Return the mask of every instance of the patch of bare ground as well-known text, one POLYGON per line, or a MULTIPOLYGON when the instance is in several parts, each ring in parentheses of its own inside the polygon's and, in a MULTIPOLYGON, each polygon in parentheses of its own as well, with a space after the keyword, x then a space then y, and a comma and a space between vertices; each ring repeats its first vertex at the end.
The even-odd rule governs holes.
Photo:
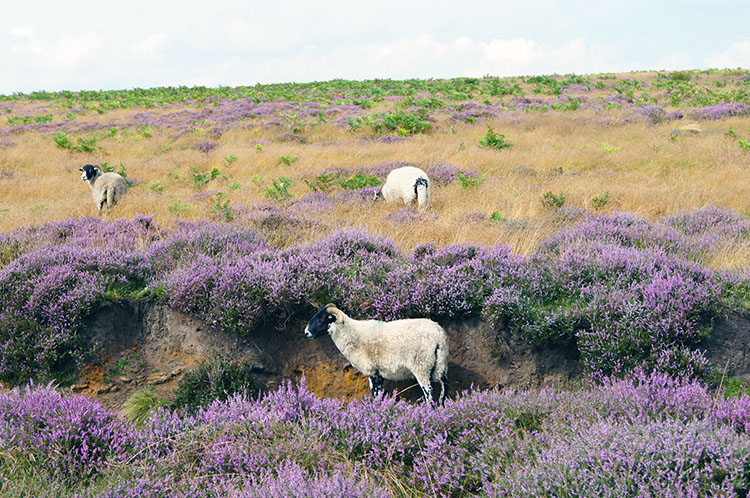
POLYGON ((703 345, 706 351, 706 356, 717 371, 727 376, 741 381, 750 386, 750 312, 744 312, 727 314, 718 318, 715 322, 711 336, 703 345))
MULTIPOLYGON (((184 372, 213 357, 219 355, 251 364, 258 377, 270 390, 288 380, 299 381, 303 376, 309 388, 319 396, 351 400, 369 393, 367 379, 351 367, 328 337, 311 341, 303 336, 304 320, 290 321, 284 329, 267 328, 246 339, 213 330, 201 321, 158 304, 130 299, 111 306, 96 313, 87 324, 87 332, 96 349, 98 360, 84 367, 71 390, 96 397, 107 406, 118 409, 135 390, 152 385, 160 396, 167 397, 171 395, 184 372)), ((448 394, 475 387, 524 388, 566 384, 580 375, 580 370, 574 351, 567 349, 534 349, 507 333, 496 334, 486 323, 477 320, 444 323, 451 342, 448 394)), ((414 400, 420 398, 420 390, 414 388, 414 382, 386 382, 385 389, 398 391, 401 397, 414 400)))
MULTIPOLYGON (((369 394, 367 378, 354 370, 327 336, 313 341, 304 337, 305 320, 289 321, 283 329, 266 328, 245 339, 212 329, 202 321, 159 304, 129 299, 99 311, 88 322, 87 331, 92 342, 97 345, 98 361, 84 367, 71 390, 93 396, 107 406, 118 410, 130 394, 143 387, 152 386, 161 397, 170 397, 184 372, 217 355, 248 363, 269 390, 286 381, 298 381, 304 377, 309 388, 318 396, 350 400, 369 394)), ((449 334, 450 346, 448 396, 471 388, 532 389, 569 386, 581 378, 582 369, 573 346, 534 348, 505 330, 495 331, 485 321, 474 320, 441 323, 449 334)), ((712 336, 704 345, 707 357, 718 371, 727 368, 726 374, 750 384, 750 312, 731 314, 717 319, 712 336)), ((418 400, 421 394, 414 381, 395 382, 385 381, 387 391, 396 391, 403 399, 418 400)))

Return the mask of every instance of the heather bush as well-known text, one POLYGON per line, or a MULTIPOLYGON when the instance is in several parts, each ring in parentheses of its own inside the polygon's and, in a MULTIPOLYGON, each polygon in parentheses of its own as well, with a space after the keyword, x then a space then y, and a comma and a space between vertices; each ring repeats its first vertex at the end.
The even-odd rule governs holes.
POLYGON ((747 461, 750 456, 750 397, 721 398, 696 381, 640 370, 624 379, 604 378, 602 383, 567 391, 544 389, 537 391, 471 391, 458 394, 439 408, 403 402, 388 394, 378 399, 364 398, 349 403, 315 397, 304 384, 288 384, 254 399, 239 394, 198 409, 194 414, 159 409, 136 431, 88 398, 55 392, 47 388, 29 388, 0 394, 0 459, 1 491, 12 489, 30 474, 48 472, 48 492, 91 497, 298 496, 543 496, 547 494, 586 496, 701 496, 705 495, 746 496, 748 489, 747 461))
POLYGON ((41 469, 57 479, 71 483, 90 478, 102 470, 109 462, 124 462, 129 458, 136 442, 136 433, 113 413, 88 397, 64 395, 58 392, 50 385, 43 387, 29 385, 24 388, 17 388, 0 395, 0 461, 13 462, 17 465, 41 469))

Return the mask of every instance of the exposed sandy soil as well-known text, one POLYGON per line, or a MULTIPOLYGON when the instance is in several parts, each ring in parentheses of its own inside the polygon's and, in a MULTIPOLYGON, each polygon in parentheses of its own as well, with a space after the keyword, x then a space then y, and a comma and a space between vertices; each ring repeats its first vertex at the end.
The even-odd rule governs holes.
MULTIPOLYGON (((298 380, 304 376, 308 387, 319 396, 351 399, 368 394, 368 380, 350 366, 328 337, 310 340, 303 336, 304 321, 289 322, 284 329, 265 329, 244 340, 232 335, 211 330, 204 322, 160 305, 139 301, 125 301, 96 313, 87 324, 91 339, 99 345, 98 361, 83 369, 72 390, 94 396, 109 407, 119 409, 131 393, 151 384, 161 396, 169 397, 183 373, 215 355, 221 355, 251 364, 259 377, 270 390, 287 380, 298 380)), ((581 370, 574 348, 533 348, 504 331, 495 332, 480 319, 463 322, 442 323, 450 337, 449 378, 448 395, 471 387, 534 388, 545 386, 563 387, 580 376, 581 370)), ((717 320, 711 340, 705 344, 709 359, 721 370, 727 364, 727 375, 750 382, 750 314, 737 314, 717 320)), ((386 382, 384 386, 387 390, 397 390, 405 399, 418 399, 421 394, 414 382, 386 382)))
POLYGON ((743 313, 734 313, 720 317, 715 320, 711 337, 705 342, 706 356, 718 371, 723 373, 726 368, 726 376, 735 378, 750 386, 750 312, 743 313))

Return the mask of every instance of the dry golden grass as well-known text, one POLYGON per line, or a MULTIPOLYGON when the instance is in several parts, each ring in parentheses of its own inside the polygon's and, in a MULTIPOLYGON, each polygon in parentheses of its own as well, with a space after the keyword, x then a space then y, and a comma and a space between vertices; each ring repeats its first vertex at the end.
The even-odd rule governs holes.
MULTIPOLYGON (((322 170, 330 166, 345 167, 369 166, 391 161, 425 164, 445 162, 486 175, 483 185, 473 190, 454 185, 433 188, 433 201, 428 210, 432 221, 396 224, 387 217, 401 206, 375 205, 366 209, 344 205, 331 212, 308 214, 325 225, 363 227, 391 238, 406 250, 428 240, 441 244, 464 242, 510 244, 518 254, 529 254, 541 240, 560 227, 541 200, 545 191, 568 193, 564 204, 594 210, 593 197, 608 191, 611 199, 600 212, 629 211, 653 218, 678 210, 698 208, 710 204, 750 214, 750 153, 742 153, 736 141, 724 135, 730 125, 740 133, 750 129, 750 117, 698 123, 702 133, 671 136, 675 122, 656 125, 639 122, 611 125, 601 124, 607 116, 582 110, 507 116, 487 123, 516 145, 501 151, 480 148, 476 139, 486 132, 486 124, 455 124, 438 120, 432 132, 395 143, 379 143, 329 124, 304 128, 305 144, 276 140, 287 129, 265 127, 228 129, 218 141, 221 145, 206 155, 192 148, 207 137, 194 133, 172 140, 167 132, 155 130, 149 139, 130 132, 100 140, 101 150, 95 153, 75 153, 58 148, 50 136, 31 132, 12 138, 17 145, 0 150, 0 230, 8 231, 24 225, 97 214, 87 183, 81 182, 78 169, 84 163, 123 165, 135 183, 122 203, 104 217, 115 218, 146 214, 167 227, 178 217, 194 221, 211 217, 215 198, 200 191, 225 191, 232 206, 249 205, 266 200, 265 191, 272 180, 284 175, 292 179, 294 198, 311 193, 303 179, 313 180, 322 170), (191 168, 206 172, 217 167, 224 175, 197 189, 191 180, 191 168), (506 219, 527 223, 498 223, 488 220, 494 211, 501 211, 506 219), (279 164, 280 155, 296 155, 301 159, 292 165, 279 164), (223 158, 236 153, 237 160, 229 166, 223 158), (164 188, 159 192, 150 188, 156 181, 164 188), (486 218, 476 222, 476 212, 486 218), (260 152, 254 145, 263 141, 260 152)), ((748 266, 750 248, 729 248, 709 264, 721 266, 748 266)), ((317 228, 298 232, 300 239, 316 237, 317 228)), ((122 118, 136 111, 118 110, 122 118)))

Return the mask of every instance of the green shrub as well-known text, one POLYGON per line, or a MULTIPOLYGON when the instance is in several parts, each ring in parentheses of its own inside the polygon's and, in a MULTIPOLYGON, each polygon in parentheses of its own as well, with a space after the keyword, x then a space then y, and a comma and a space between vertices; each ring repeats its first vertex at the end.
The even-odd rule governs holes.
POLYGON ((210 172, 202 172, 197 168, 191 168, 192 181, 195 186, 199 188, 205 186, 206 184, 220 176, 221 174, 219 169, 214 167, 210 172))
POLYGON ((277 164, 283 164, 288 166, 298 161, 299 157, 296 155, 291 155, 287 156, 285 155, 281 155, 277 164))
POLYGON ((226 221, 231 221, 235 218, 231 208, 229 199, 224 200, 226 194, 223 192, 217 192, 215 195, 215 202, 214 206, 212 210, 215 213, 219 213, 224 215, 226 221))
POLYGON ((62 148, 68 150, 72 150, 73 145, 68 135, 64 132, 61 131, 56 133, 53 137, 53 139, 58 147, 58 148, 62 148))
POLYGON ((382 185, 383 182, 375 176, 361 173, 360 173, 348 179, 340 178, 336 179, 336 182, 343 188, 347 190, 355 190, 368 187, 374 187, 382 185))
POLYGON ((292 185, 291 181, 288 177, 280 176, 277 183, 277 181, 272 179, 272 185, 267 188, 265 193, 266 197, 271 199, 278 200, 283 200, 288 199, 292 197, 291 193, 288 192, 288 190, 292 185))
POLYGON ((592 203, 595 209, 599 209, 603 208, 608 203, 610 199, 610 195, 609 191, 603 193, 595 195, 592 199, 592 203))
POLYGON ((227 166, 230 166, 238 159, 238 155, 236 154, 232 154, 224 157, 224 160, 227 166))
POLYGON ((263 386, 255 377, 252 372, 253 366, 230 360, 225 358, 217 357, 208 362, 201 364, 197 368, 187 371, 179 382, 174 394, 173 404, 174 408, 182 408, 192 411, 202 406, 206 406, 216 400, 225 400, 237 393, 255 396, 263 391, 263 386))
POLYGON ((505 140, 505 136, 500 134, 496 134, 491 126, 487 125, 487 133, 479 138, 478 140, 481 146, 487 148, 498 149, 498 150, 511 147, 514 144, 505 140))
POLYGON ((506 221, 506 217, 502 211, 496 211, 491 214, 490 219, 491 221, 500 222, 506 221))
POLYGON ((482 184, 486 177, 484 174, 480 174, 474 177, 469 174, 465 174, 461 172, 456 172, 457 179, 456 181, 462 188, 467 189, 473 189, 477 188, 482 184))
POLYGON ((332 173, 326 173, 317 176, 314 180, 304 180, 308 187, 315 193, 320 192, 329 192, 337 181, 337 177, 332 173))
POLYGON ((562 207, 565 201, 568 192, 562 191, 556 194, 551 191, 543 193, 542 202, 545 207, 549 209, 558 209, 562 207))

